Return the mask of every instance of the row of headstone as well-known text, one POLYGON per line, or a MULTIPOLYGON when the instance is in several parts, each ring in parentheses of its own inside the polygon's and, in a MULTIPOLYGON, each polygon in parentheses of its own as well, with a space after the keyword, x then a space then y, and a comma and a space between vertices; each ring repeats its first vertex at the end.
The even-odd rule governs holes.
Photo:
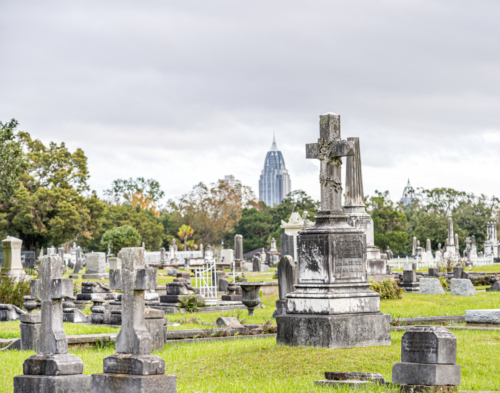
POLYGON ((41 278, 31 282, 32 296, 42 302, 42 312, 28 315, 33 318, 40 314, 40 329, 37 339, 37 353, 25 360, 23 367, 23 375, 14 377, 14 393, 41 392, 67 393, 138 392, 155 392, 160 385, 163 392, 176 392, 176 377, 172 375, 165 375, 165 361, 158 356, 151 354, 152 346, 152 339, 146 326, 144 293, 148 290, 156 288, 156 269, 146 267, 143 248, 126 248, 119 251, 123 269, 111 269, 110 274, 110 284, 112 289, 120 289, 122 294, 122 326, 116 342, 116 353, 105 358, 103 362, 103 373, 90 376, 82 374, 84 366, 81 359, 68 353, 68 343, 63 327, 63 298, 72 296, 73 287, 72 280, 62 278, 62 261, 56 254, 42 258, 40 269, 41 278))

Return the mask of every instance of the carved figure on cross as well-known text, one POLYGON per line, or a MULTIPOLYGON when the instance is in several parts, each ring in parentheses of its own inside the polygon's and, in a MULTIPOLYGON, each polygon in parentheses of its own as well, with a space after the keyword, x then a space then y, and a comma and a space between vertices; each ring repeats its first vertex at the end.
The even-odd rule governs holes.
POLYGON ((31 296, 41 301, 41 324, 39 337, 37 345, 37 352, 43 354, 66 354, 68 351, 68 342, 63 327, 63 310, 62 305, 64 297, 73 297, 73 283, 71 279, 62 278, 63 268, 62 262, 60 257, 56 255, 42 257, 40 268, 40 279, 31 280, 31 296))
POLYGON ((341 157, 354 155, 355 144, 354 141, 349 141, 341 140, 340 131, 340 116, 330 112, 320 116, 320 137, 316 143, 306 145, 306 159, 320 159, 320 165, 321 203, 321 211, 329 211, 338 213, 342 213, 342 206, 341 157))
POLYGON ((144 354, 151 354, 152 346, 151 338, 145 324, 145 301, 144 294, 146 290, 156 290, 157 282, 156 269, 152 268, 147 268, 145 262, 144 250, 141 246, 134 248, 123 248, 118 255, 122 262, 122 269, 110 269, 110 288, 116 290, 121 288, 122 294, 122 326, 116 341, 116 352, 139 355, 144 354))

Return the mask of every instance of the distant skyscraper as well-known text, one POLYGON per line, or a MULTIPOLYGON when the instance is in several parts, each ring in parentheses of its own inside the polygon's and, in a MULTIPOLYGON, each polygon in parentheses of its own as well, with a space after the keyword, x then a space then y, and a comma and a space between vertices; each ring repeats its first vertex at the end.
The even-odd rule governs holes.
POLYGON ((413 188, 410 183, 410 182, 408 178, 408 182, 403 192, 403 196, 400 200, 403 204, 404 205, 410 205, 416 200, 415 196, 415 192, 413 188))
POLYGON ((225 175, 224 182, 230 184, 228 185, 233 186, 238 183, 239 183, 239 180, 236 180, 234 176, 232 175, 225 175))
POLYGON ((281 202, 291 191, 291 180, 285 165, 284 159, 282 153, 278 150, 275 138, 273 135, 273 142, 270 151, 267 153, 265 161, 264 168, 261 173, 259 184, 259 200, 265 202, 268 206, 272 207, 281 203, 281 202))

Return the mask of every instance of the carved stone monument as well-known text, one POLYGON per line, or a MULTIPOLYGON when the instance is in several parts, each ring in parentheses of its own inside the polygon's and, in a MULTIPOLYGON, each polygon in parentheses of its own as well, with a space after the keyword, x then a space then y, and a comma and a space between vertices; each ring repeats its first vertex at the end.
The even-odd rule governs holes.
POLYGON ((243 236, 241 235, 235 235, 234 246, 235 247, 234 251, 234 255, 235 271, 242 272, 248 271, 245 261, 243 257, 243 236))
POLYGON ((123 248, 118 256, 122 261, 122 269, 110 270, 110 285, 112 289, 122 289, 122 326, 116 341, 116 353, 105 358, 103 362, 103 369, 104 373, 92 375, 92 393, 116 393, 124 391, 132 393, 139 392, 144 393, 169 392, 176 392, 176 377, 172 375, 165 375, 165 362, 161 357, 151 354, 152 346, 152 340, 145 323, 145 303, 144 294, 146 290, 155 290, 157 281, 155 268, 147 268, 145 262, 144 247, 123 248))
POLYGON ((53 254, 42 258, 41 264, 41 279, 31 280, 31 293, 33 297, 41 301, 41 319, 37 344, 37 353, 24 361, 23 368, 24 375, 14 377, 14 393, 21 393, 49 392, 54 393, 90 393, 90 376, 83 374, 83 361, 76 356, 68 353, 68 342, 63 327, 63 309, 62 305, 64 297, 71 297, 73 293, 73 285, 72 280, 62 278, 63 265, 59 256, 53 254))
POLYGON ((106 254, 103 252, 93 252, 85 254, 85 274, 82 275, 82 279, 104 279, 110 276, 106 273, 106 254))
POLYGON ((300 232, 298 248, 298 268, 296 289, 287 295, 286 315, 277 316, 277 343, 286 345, 343 348, 361 346, 390 345, 391 341, 389 332, 390 316, 380 313, 380 299, 379 294, 369 289, 370 285, 367 281, 366 252, 366 236, 363 231, 348 224, 348 216, 342 209, 341 157, 353 155, 355 146, 353 141, 342 141, 340 137, 340 116, 332 113, 320 116, 320 137, 317 143, 306 145, 307 158, 320 159, 321 208, 316 217, 315 225, 300 232))
POLYGON ((14 237, 9 236, 2 241, 3 253, 4 253, 2 269, 0 274, 5 276, 9 274, 14 277, 24 277, 26 274, 24 270, 22 265, 21 256, 22 240, 18 239, 14 237))
POLYGON ((401 344, 401 362, 394 364, 392 371, 392 382, 403 385, 404 391, 411 391, 405 387, 420 387, 412 391, 451 391, 450 386, 460 386, 461 366, 456 364, 456 356, 457 344, 455 336, 447 329, 441 326, 416 326, 410 328, 403 336, 401 344), (444 389, 425 389, 425 387, 436 387, 437 385, 444 389))

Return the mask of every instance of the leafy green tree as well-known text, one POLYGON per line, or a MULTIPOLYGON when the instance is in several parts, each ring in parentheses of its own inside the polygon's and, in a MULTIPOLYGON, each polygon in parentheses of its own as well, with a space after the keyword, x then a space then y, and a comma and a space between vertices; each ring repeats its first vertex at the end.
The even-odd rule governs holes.
POLYGON ((106 205, 100 201, 93 191, 89 196, 87 160, 81 148, 71 153, 63 143, 59 145, 51 142, 47 148, 40 140, 33 140, 27 132, 20 132, 18 136, 26 156, 27 164, 27 170, 20 175, 20 186, 16 188, 10 198, 3 199, 0 203, 0 229, 22 239, 24 248, 31 250, 51 244, 59 245, 71 240, 78 240, 89 241, 100 226, 102 213, 106 205), (86 192, 88 196, 82 194, 86 192))
POLYGON ((153 212, 128 205, 113 205, 107 207, 102 217, 102 221, 100 229, 90 241, 83 243, 88 251, 107 251, 107 245, 101 242, 103 236, 106 231, 121 226, 130 226, 136 229, 140 235, 142 240, 145 244, 147 249, 152 250, 156 250, 160 248, 162 243, 164 229, 161 220, 155 216, 153 212))
POLYGON ((375 245, 382 250, 386 250, 388 245, 395 254, 400 253, 405 245, 408 241, 407 224, 407 220, 405 214, 400 211, 398 205, 395 205, 389 198, 388 190, 383 193, 375 191, 376 196, 367 199, 367 210, 370 213, 374 223, 374 235, 375 245))
POLYGON ((103 235, 100 243, 106 247, 109 245, 113 254, 117 255, 119 251, 123 248, 128 247, 136 247, 140 246, 141 240, 141 236, 138 231, 134 228, 128 225, 117 227, 107 230, 103 235))
POLYGON ((19 181, 21 174, 25 172, 28 167, 28 163, 23 153, 21 143, 18 139, 16 134, 16 130, 18 123, 14 118, 10 122, 6 123, 0 122, 0 195, 3 200, 10 198, 19 187, 19 181))
POLYGON ((268 247, 269 236, 273 228, 271 222, 272 219, 270 215, 262 212, 255 208, 246 208, 243 209, 241 218, 234 229, 231 237, 234 237, 234 235, 239 234, 243 236, 243 245, 244 253, 263 247, 268 247))
POLYGON ((164 197, 165 193, 161 189, 160 183, 153 179, 146 179, 142 177, 138 177, 137 179, 120 179, 114 180, 110 189, 104 191, 104 195, 109 198, 111 202, 117 204, 127 203, 132 203, 133 195, 138 193, 142 194, 146 197, 151 199, 155 202, 157 202, 164 197))
POLYGON ((187 251, 187 239, 193 235, 194 231, 189 225, 183 225, 179 228, 178 235, 180 237, 184 244, 184 251, 187 251))

